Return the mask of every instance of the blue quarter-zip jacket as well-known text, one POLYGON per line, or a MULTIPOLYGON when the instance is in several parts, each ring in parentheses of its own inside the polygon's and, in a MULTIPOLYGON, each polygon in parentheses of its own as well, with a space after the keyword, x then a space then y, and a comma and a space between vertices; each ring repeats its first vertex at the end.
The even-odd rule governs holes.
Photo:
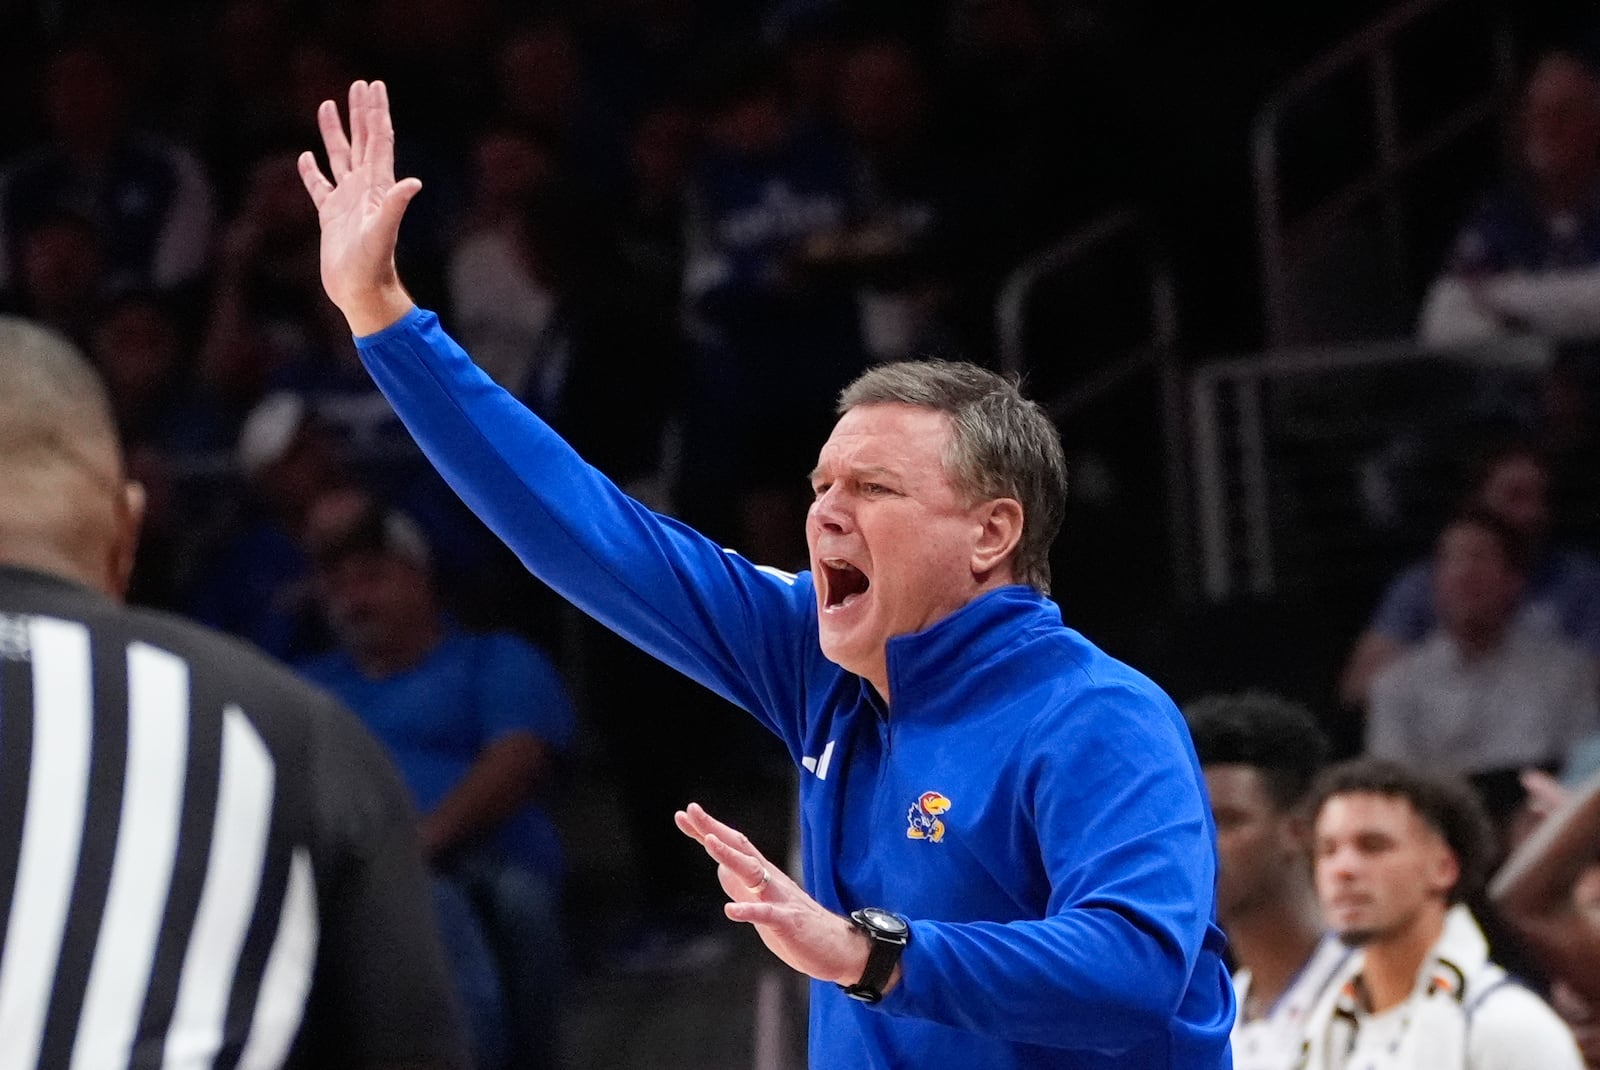
POLYGON ((878 1006, 858 1004, 827 982, 811 985, 810 1061, 818 1070, 1006 1070, 1027 1067, 1145 1070, 1226 1070, 1234 1002, 1214 918, 1215 840, 1197 761, 1177 710, 1156 685, 1065 627, 1055 604, 1022 585, 991 591, 925 630, 888 643, 892 715, 868 683, 827 660, 820 651, 812 579, 757 566, 628 498, 531 413, 479 371, 427 311, 416 310, 383 331, 357 340, 363 360, 423 449, 464 499, 543 581, 620 634, 748 710, 784 741, 800 771, 804 885, 822 906, 841 913, 876 905, 908 917, 912 931, 900 982, 878 1006))

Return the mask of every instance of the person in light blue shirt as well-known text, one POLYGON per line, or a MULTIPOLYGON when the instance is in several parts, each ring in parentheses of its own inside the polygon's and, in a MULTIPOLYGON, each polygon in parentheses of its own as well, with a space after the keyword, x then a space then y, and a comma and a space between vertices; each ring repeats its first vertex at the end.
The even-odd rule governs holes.
POLYGON ((559 674, 544 655, 516 635, 463 633, 441 612, 432 580, 429 547, 418 526, 400 512, 384 510, 357 492, 342 491, 320 497, 309 512, 308 527, 321 602, 339 640, 339 650, 302 664, 301 675, 336 695, 359 716, 392 756, 421 816, 422 841, 433 868, 438 912, 473 1026, 480 1066, 499 1063, 502 1004, 515 1066, 552 1066, 561 958, 557 903, 563 869, 559 839, 551 818, 537 800, 574 731, 574 714, 559 674))

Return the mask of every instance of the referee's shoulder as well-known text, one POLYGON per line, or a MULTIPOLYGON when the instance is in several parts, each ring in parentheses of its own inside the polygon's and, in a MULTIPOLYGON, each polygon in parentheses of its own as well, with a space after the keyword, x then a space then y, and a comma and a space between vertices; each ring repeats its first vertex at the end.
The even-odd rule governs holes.
MULTIPOLYGON (((187 660, 192 674, 212 680, 225 688, 239 688, 241 699, 252 698, 277 714, 341 708, 335 699, 280 662, 241 639, 167 611, 135 606, 112 606, 103 624, 121 633, 127 642, 142 642, 187 660)), ((84 621, 93 628, 96 622, 84 621)))

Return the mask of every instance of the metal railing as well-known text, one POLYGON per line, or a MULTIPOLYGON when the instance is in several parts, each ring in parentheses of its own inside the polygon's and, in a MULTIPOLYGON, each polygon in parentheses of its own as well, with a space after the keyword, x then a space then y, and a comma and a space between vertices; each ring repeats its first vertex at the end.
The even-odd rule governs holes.
POLYGON ((1131 207, 1108 212, 1022 262, 1004 281, 995 304, 998 363, 1003 372, 1021 376, 1029 370, 1028 333, 1040 284, 1089 265, 1115 251, 1133 249, 1142 268, 1144 335, 1115 359, 1099 364, 1065 388, 1039 401, 1058 423, 1106 398, 1109 394, 1147 372, 1155 376, 1164 433, 1164 483, 1169 521, 1168 546, 1179 596, 1186 597, 1193 592, 1191 535, 1186 521, 1188 495, 1186 469, 1185 409, 1182 371, 1179 365, 1180 325, 1175 271, 1166 250, 1146 216, 1131 207))
POLYGON ((1121 242, 1132 243, 1142 252, 1148 271, 1149 344, 1056 400, 1056 406, 1068 411, 1093 400, 1100 393, 1158 357, 1177 352, 1178 324, 1175 276, 1165 252, 1145 217, 1134 209, 1122 208, 1105 214, 1021 263, 1004 281, 996 303, 997 346, 1000 368, 1009 374, 1021 374, 1028 368, 1027 330, 1033 298, 1041 282, 1076 268, 1121 242))
POLYGON ((1193 371, 1188 383, 1188 411, 1200 588, 1208 601, 1221 602, 1240 596, 1259 597, 1277 594, 1285 578, 1281 562, 1289 546, 1328 535, 1286 522, 1287 503, 1312 496, 1284 470, 1288 438, 1299 453, 1317 455, 1325 467, 1344 467, 1361 444, 1351 442, 1351 426, 1367 441, 1404 434, 1418 426, 1420 414, 1396 397, 1393 413, 1355 407, 1351 391, 1361 379, 1369 391, 1383 397, 1385 383, 1402 374, 1438 385, 1430 418, 1444 423, 1469 421, 1460 384, 1508 374, 1530 381, 1552 360, 1553 347, 1547 340, 1525 336, 1463 349, 1430 351, 1408 341, 1281 351, 1216 362, 1193 371), (1290 409, 1283 396, 1297 391, 1299 396, 1325 399, 1327 412, 1344 414, 1349 418, 1321 428, 1290 409))
POLYGON ((1429 127, 1407 138, 1401 125, 1397 81, 1397 53, 1400 36, 1426 18, 1452 7, 1478 6, 1481 0, 1412 0, 1397 7, 1312 62, 1281 86, 1256 117, 1252 137, 1252 157, 1259 245, 1262 263, 1268 345, 1282 345, 1290 336, 1294 312, 1293 271, 1306 251, 1376 200, 1382 224, 1382 270, 1393 300, 1402 301, 1412 257, 1409 213, 1401 181, 1464 134, 1482 125, 1496 125, 1514 87, 1514 49, 1510 29, 1500 14, 1486 11, 1484 30, 1490 44, 1490 89, 1464 101, 1429 127), (1279 147, 1284 125, 1298 106, 1338 76, 1365 64, 1376 140, 1375 164, 1295 220, 1286 219, 1279 147))

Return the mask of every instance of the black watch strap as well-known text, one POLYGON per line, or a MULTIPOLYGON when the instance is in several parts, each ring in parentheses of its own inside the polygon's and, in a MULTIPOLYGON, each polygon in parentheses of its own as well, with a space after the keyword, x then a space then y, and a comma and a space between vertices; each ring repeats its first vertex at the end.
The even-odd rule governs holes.
POLYGON ((871 945, 867 962, 861 978, 856 984, 840 987, 848 997, 867 1003, 879 1003, 909 940, 910 930, 905 920, 896 915, 878 908, 866 908, 854 912, 849 916, 852 923, 869 937, 871 945))

